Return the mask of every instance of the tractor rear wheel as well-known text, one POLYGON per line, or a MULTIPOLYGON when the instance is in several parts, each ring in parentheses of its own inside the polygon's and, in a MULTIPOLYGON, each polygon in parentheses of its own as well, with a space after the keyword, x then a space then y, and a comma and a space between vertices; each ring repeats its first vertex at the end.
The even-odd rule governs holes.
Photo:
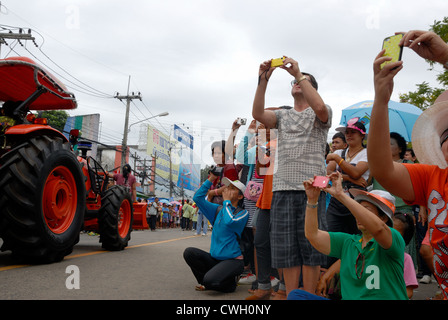
POLYGON ((113 251, 123 250, 127 246, 130 239, 130 235, 132 230, 133 218, 133 208, 131 196, 123 186, 116 185, 106 190, 102 199, 102 206, 99 213, 98 223, 99 227, 100 239, 103 248, 113 251))
POLYGON ((71 149, 69 144, 60 137, 54 137, 43 135, 30 138, 14 148, 0 158, 0 235, 3 240, 2 251, 11 250, 14 256, 21 258, 34 263, 49 263, 59 261, 72 252, 74 246, 79 240, 79 234, 83 222, 85 209, 85 179, 78 161, 71 149))

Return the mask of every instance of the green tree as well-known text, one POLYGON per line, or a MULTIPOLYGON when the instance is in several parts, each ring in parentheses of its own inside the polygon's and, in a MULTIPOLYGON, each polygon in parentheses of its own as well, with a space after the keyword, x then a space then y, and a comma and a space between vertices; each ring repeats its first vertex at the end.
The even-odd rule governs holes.
POLYGON ((428 82, 424 82, 415 86, 417 86, 417 90, 413 92, 409 92, 405 94, 399 94, 400 102, 405 102, 414 105, 423 110, 427 109, 428 107, 432 105, 437 98, 445 89, 439 88, 434 88, 430 87, 428 82))
MULTIPOLYGON (((407 93, 399 94, 400 102, 404 102, 409 103, 418 107, 423 110, 424 110, 433 104, 434 102, 441 93, 448 89, 448 69, 438 73, 436 77, 437 80, 442 87, 440 88, 434 88, 430 87, 428 82, 424 81, 423 83, 417 85, 417 91, 411 91, 407 93)), ((434 32, 440 36, 445 42, 448 42, 448 17, 446 17, 441 21, 434 21, 434 25, 431 25, 429 30, 434 32)), ((435 62, 427 60, 430 66, 429 70, 434 70, 435 62)))
POLYGON ((201 169, 200 173, 201 175, 201 185, 208 177, 209 171, 210 171, 212 166, 210 165, 206 165, 205 168, 201 169))
POLYGON ((46 118, 47 118, 48 122, 49 125, 54 128, 62 132, 64 128, 66 122, 69 115, 66 111, 62 110, 53 110, 51 111, 44 111, 39 113, 39 117, 46 118))

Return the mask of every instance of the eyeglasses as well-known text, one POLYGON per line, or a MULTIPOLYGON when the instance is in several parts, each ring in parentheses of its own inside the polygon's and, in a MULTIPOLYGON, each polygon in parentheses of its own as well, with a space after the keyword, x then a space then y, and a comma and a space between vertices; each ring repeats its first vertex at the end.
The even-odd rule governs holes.
POLYGON ((293 88, 296 83, 297 85, 297 80, 295 79, 291 81, 291 85, 293 88))
POLYGON ((291 81, 291 86, 294 87, 294 85, 295 85, 299 82, 295 79, 291 81))
POLYGON ((355 263, 355 272, 358 280, 362 278, 363 271, 365 266, 365 256, 363 254, 359 253, 355 263), (358 271, 358 264, 360 257, 362 261, 361 269, 359 273, 358 271))

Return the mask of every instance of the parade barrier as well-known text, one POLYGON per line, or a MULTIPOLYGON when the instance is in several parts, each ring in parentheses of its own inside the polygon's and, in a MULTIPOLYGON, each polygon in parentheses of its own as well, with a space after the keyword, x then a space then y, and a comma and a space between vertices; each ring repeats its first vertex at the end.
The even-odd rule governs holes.
POLYGON ((135 202, 133 204, 134 211, 134 215, 133 226, 132 224, 133 229, 149 229, 149 226, 146 219, 146 215, 147 203, 143 203, 135 202))

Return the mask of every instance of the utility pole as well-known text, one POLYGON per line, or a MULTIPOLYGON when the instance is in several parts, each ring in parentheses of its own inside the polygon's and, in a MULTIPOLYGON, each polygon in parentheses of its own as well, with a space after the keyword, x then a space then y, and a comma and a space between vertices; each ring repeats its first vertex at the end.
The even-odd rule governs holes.
POLYGON ((142 189, 144 194, 147 194, 147 192, 145 192, 145 187, 144 183, 146 176, 146 158, 144 159, 143 170, 143 176, 141 181, 142 189))
POLYGON ((137 99, 142 100, 140 92, 139 91, 137 95, 135 95, 133 91, 131 96, 129 93, 130 81, 130 77, 129 75, 128 86, 127 95, 123 96, 117 93, 115 97, 121 101, 126 100, 126 111, 125 120, 124 133, 122 143, 122 149, 121 166, 122 166, 126 163, 127 145, 129 118, 129 116, 130 104, 133 99, 137 99))
POLYGON ((28 29, 28 33, 24 33, 24 32, 25 31, 20 28, 18 33, 12 33, 14 32, 10 31, 7 33, 0 33, 0 49, 2 44, 4 44, 8 46, 6 39, 16 40, 20 42, 22 40, 31 40, 35 44, 36 48, 37 46, 35 39, 31 34, 31 29, 28 29))

